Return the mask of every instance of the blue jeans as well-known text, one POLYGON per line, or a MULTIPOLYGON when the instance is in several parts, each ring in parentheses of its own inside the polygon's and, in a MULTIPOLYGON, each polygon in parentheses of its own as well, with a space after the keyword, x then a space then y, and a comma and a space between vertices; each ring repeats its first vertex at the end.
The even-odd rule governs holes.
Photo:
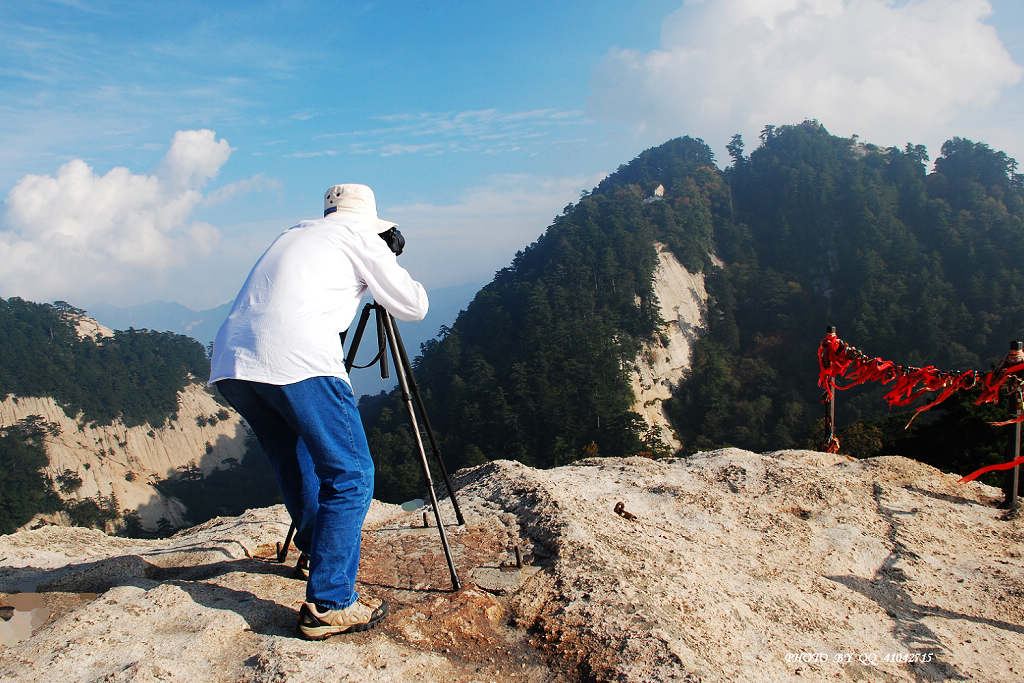
POLYGON ((222 394, 249 423, 276 472, 285 504, 296 528, 295 545, 310 556, 307 601, 328 609, 343 609, 356 601, 355 583, 360 553, 361 529, 372 498, 374 467, 352 390, 348 383, 336 377, 315 377, 292 384, 276 385, 233 379, 220 380, 216 383, 222 394))

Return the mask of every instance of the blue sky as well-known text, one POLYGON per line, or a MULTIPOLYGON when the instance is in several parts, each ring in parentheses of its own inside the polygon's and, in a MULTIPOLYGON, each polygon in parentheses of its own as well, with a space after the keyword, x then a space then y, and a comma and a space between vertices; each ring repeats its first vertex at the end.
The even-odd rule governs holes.
POLYGON ((486 280, 545 229, 561 208, 647 147, 684 133, 707 140, 723 163, 728 136, 741 131, 751 150, 761 126, 818 118, 830 131, 883 145, 926 143, 934 159, 943 140, 956 134, 982 141, 1024 159, 1024 15, 1018 2, 974 0, 747 0, 584 2, 145 3, 63 0, 0 5, 0 192, 5 200, 0 221, 0 296, 126 305, 162 298, 202 309, 231 299, 253 261, 282 228, 320 212, 323 190, 336 182, 365 182, 376 190, 381 215, 400 221, 410 246, 401 261, 430 288, 486 280))

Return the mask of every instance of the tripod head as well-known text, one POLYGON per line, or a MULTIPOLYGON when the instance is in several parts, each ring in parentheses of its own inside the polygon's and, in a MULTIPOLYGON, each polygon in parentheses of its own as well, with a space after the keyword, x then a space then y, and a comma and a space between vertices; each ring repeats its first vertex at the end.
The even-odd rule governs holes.
MULTIPOLYGON (((344 361, 346 372, 350 372, 353 367, 361 369, 368 368, 379 363, 381 379, 388 379, 390 375, 388 370, 387 349, 388 336, 384 318, 389 318, 397 334, 397 327, 387 310, 375 301, 371 301, 364 306, 349 349, 344 361), (355 357, 371 312, 375 313, 375 320, 377 335, 377 355, 368 363, 361 366, 355 365, 355 357)), ((342 346, 344 346, 347 330, 340 335, 342 346)))

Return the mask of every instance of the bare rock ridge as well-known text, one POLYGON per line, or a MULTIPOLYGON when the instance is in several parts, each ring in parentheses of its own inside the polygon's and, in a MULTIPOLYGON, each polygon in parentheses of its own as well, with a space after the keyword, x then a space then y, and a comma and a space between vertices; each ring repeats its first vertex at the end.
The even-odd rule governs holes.
POLYGON ((114 331, 95 320, 83 314, 69 314, 74 323, 76 331, 79 337, 91 337, 100 342, 104 337, 114 337, 114 331))
POLYGON ((389 599, 393 613, 373 631, 310 644, 293 635, 305 584, 291 577, 291 567, 269 560, 289 521, 282 507, 249 511, 237 518, 218 518, 164 540, 139 541, 81 529, 49 527, 0 538, 0 618, 0 680, 201 680, 205 681, 448 680, 461 681, 650 680, 1021 680, 1024 666, 1024 536, 1018 519, 1007 519, 993 506, 999 491, 897 456, 860 460, 804 450, 760 454, 725 448, 684 459, 611 458, 586 460, 544 472, 503 460, 460 471, 454 478, 467 525, 448 530, 464 589, 453 594, 435 528, 423 528, 422 511, 375 503, 365 527, 359 590, 389 599), (512 567, 512 547, 519 545, 527 566, 512 567))

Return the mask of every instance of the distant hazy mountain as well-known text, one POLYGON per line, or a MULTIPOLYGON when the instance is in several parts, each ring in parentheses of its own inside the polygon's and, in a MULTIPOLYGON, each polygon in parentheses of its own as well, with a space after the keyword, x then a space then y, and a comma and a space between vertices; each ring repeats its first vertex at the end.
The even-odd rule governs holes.
POLYGON ((129 307, 120 307, 101 303, 88 307, 88 314, 96 320, 113 329, 150 329, 156 331, 169 331, 190 336, 207 346, 212 341, 230 308, 231 301, 210 309, 195 311, 175 302, 155 301, 129 307))
MULTIPOLYGON (((195 311, 175 302, 155 301, 130 307, 119 307, 106 304, 96 304, 88 308, 89 315, 108 327, 119 330, 131 328, 173 332, 190 336, 207 346, 215 337, 220 326, 230 310, 231 302, 210 309, 195 311)), ((429 290, 430 308, 426 320, 416 323, 400 323, 400 331, 410 357, 419 355, 421 344, 435 337, 443 325, 452 325, 462 308, 466 307, 482 283, 474 282, 429 290)), ((381 380, 378 368, 353 370, 353 383, 357 395, 374 394, 393 388, 397 384, 393 372, 388 380, 381 380)), ((374 357, 376 345, 375 333, 371 326, 364 334, 356 364, 365 364, 374 357)), ((357 316, 353 326, 359 321, 357 316)))

